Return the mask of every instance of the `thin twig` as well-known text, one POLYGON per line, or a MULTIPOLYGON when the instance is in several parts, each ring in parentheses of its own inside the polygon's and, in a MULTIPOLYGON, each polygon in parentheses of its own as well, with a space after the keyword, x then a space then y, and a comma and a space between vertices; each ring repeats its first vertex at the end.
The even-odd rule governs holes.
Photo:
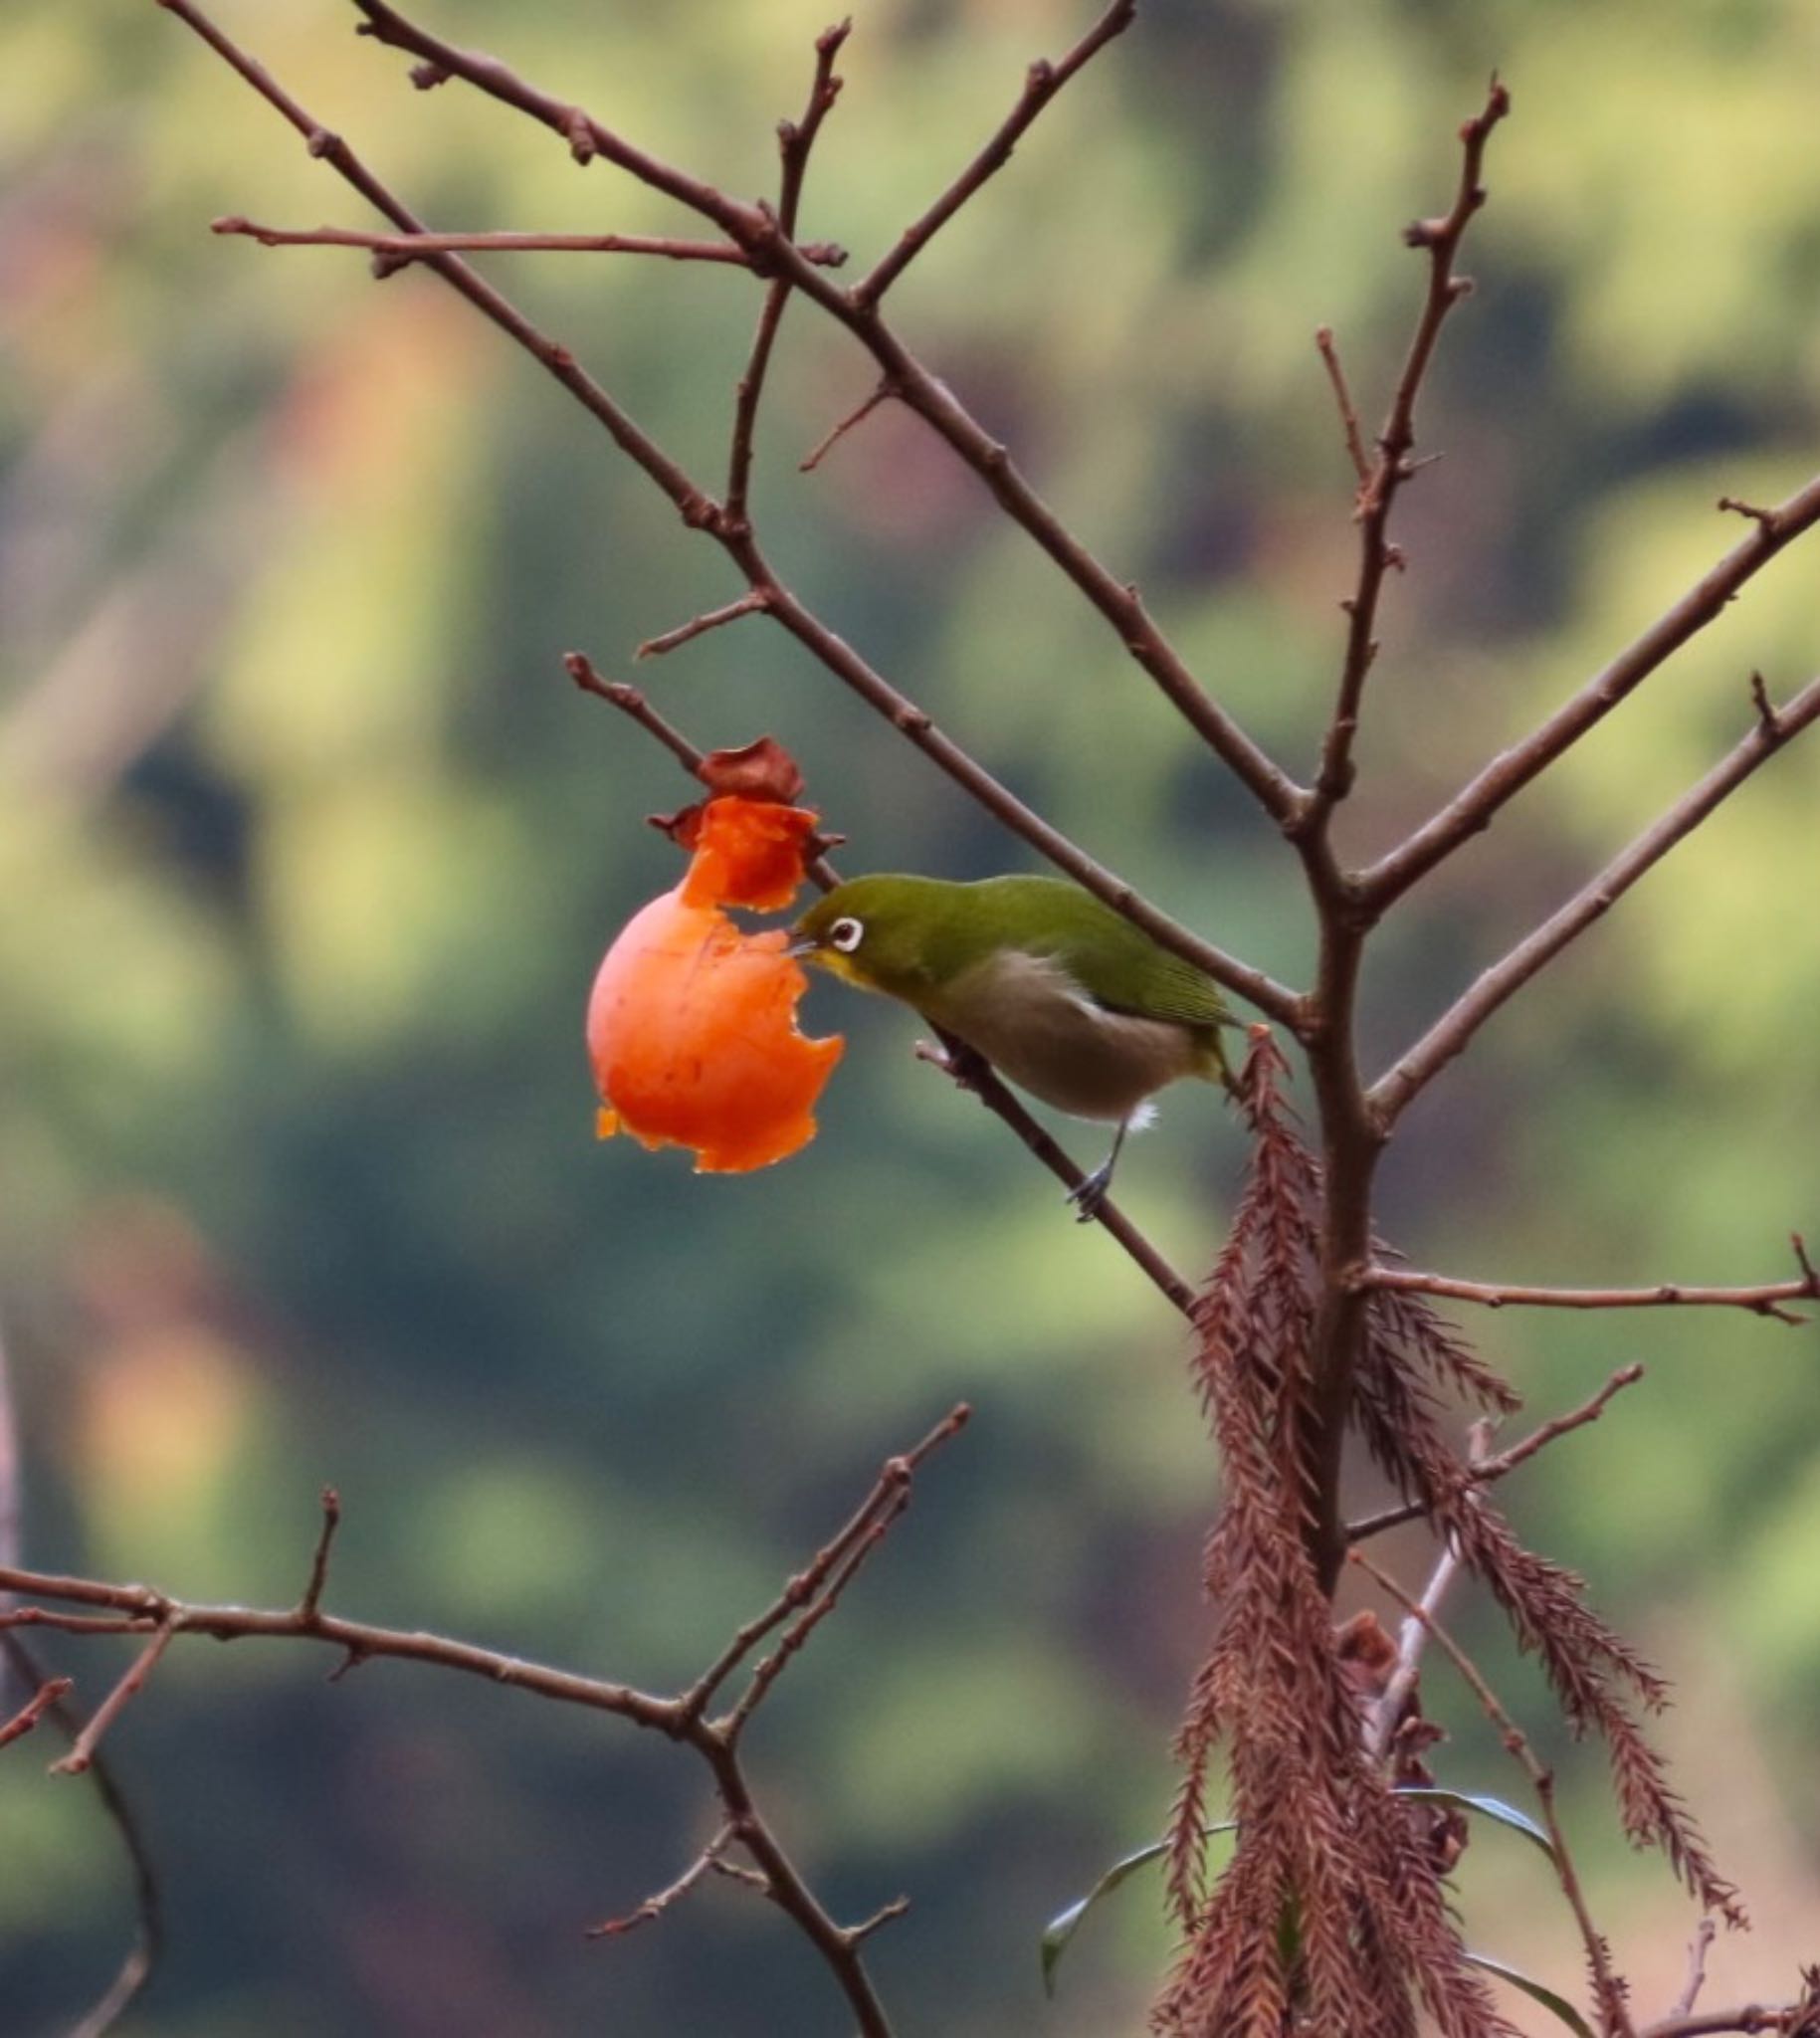
MULTIPOLYGON (((394 259, 394 266, 439 253, 486 252, 556 252, 642 255, 686 262, 751 269, 751 256, 736 244, 645 235, 517 231, 374 233, 323 226, 310 230, 278 228, 231 214, 211 221, 211 231, 217 235, 247 237, 268 248, 318 246, 363 250, 394 259)), ((834 243, 799 244, 803 258, 821 267, 839 267, 847 258, 846 251, 834 243)))
POLYGON ((340 1496, 333 1486, 323 1486, 319 1498, 322 1521, 306 1584, 299 1605, 300 1618, 307 1623, 317 1618, 326 1581, 331 1548, 341 1520, 340 1496))
POLYGON ((697 616, 670 631, 641 643, 634 654, 636 660, 641 661, 664 655, 702 635, 751 614, 763 612, 768 606, 769 596, 761 589, 754 589, 734 601, 697 616))
MULTIPOLYGON (((745 366, 736 387, 725 499, 726 516, 736 524, 746 520, 756 417, 771 357, 792 288, 788 275, 777 275, 768 286, 745 366)), ((805 112, 800 120, 781 122, 778 130, 781 170, 777 223, 782 237, 793 241, 808 160, 822 122, 834 104, 843 86, 833 67, 853 25, 850 17, 824 30, 816 41, 816 65, 805 112)))
POLYGON ((1328 377, 1339 413, 1346 452, 1361 489, 1370 484, 1372 469, 1364 447, 1359 418, 1338 353, 1336 341, 1331 327, 1323 325, 1316 329, 1315 341, 1328 377))
MULTIPOLYGON (((1376 617, 1385 575, 1400 559, 1387 534, 1398 492, 1418 469, 1410 458, 1415 441, 1415 409, 1445 319, 1472 287, 1453 267, 1468 226, 1487 199, 1481 178, 1487 142, 1511 108, 1508 90, 1494 77, 1482 110, 1461 126, 1462 162, 1455 200, 1445 217, 1417 222, 1405 232, 1407 244, 1429 255, 1428 289, 1385 421, 1378 434, 1376 462, 1361 476, 1359 561, 1354 589, 1346 603, 1347 631, 1340 681, 1306 823, 1318 828, 1335 804, 1346 797, 1353 779, 1352 752, 1366 678, 1377 654, 1376 617)), ((1321 350, 1342 406, 1355 463, 1360 459, 1355 419, 1329 336, 1321 350)))
MULTIPOLYGON (((942 1032, 937 1051, 921 1054, 996 1115, 1030 1151, 1071 1193, 1086 1179, 1086 1171, 1018 1100, 984 1057, 956 1037, 942 1032)), ((1126 1213, 1110 1198, 1102 1198, 1095 1211, 1096 1222, 1114 1239, 1162 1295, 1185 1317, 1191 1317, 1195 1296, 1193 1284, 1177 1270, 1126 1213)))
POLYGON ((1749 1287, 1704 1287, 1668 1282, 1645 1288, 1563 1288, 1478 1282, 1398 1267, 1373 1266, 1358 1277, 1361 1285, 1370 1289, 1410 1292, 1471 1302, 1496 1310, 1509 1306, 1595 1310, 1665 1307, 1732 1307, 1797 1325, 1809 1320, 1779 1305, 1800 1299, 1820 1300, 1820 1273, 1804 1272, 1798 1279, 1749 1287))
POLYGON ((784 1629, 775 1647, 756 1665, 747 1686, 724 1720, 718 1724, 729 1741, 735 1741, 786 1667, 825 1618, 835 1610, 848 1587, 909 1505, 910 1476, 907 1470, 874 1520, 846 1551, 819 1592, 784 1629))
POLYGON ((691 1892, 715 1865, 721 1853, 734 1837, 731 1825, 722 1825, 680 1876, 664 1889, 645 1899, 631 1912, 587 1929, 584 1936, 591 1939, 620 1936, 660 1918, 691 1892))
POLYGON ((910 1481, 924 1460, 960 1432, 972 1415, 970 1405, 960 1402, 909 1451, 888 1460, 872 1489, 848 1521, 762 1612, 740 1627, 715 1660, 683 1694, 680 1702, 685 1718, 702 1718, 718 1688, 767 1634, 822 1595, 836 1569, 884 1524, 895 1520, 907 1503, 910 1481))
POLYGON ((654 709, 641 691, 625 683, 605 680, 583 653, 565 653, 563 664, 577 687, 616 708, 653 735, 693 775, 697 775, 706 756, 654 709))
POLYGON ((1779 732, 1779 717, 1769 699, 1766 683, 1761 672, 1754 669, 1750 676, 1749 686, 1753 710, 1757 716, 1759 724, 1768 734, 1773 735, 1779 732))
POLYGON ((1306 1452, 1311 1490, 1306 1539, 1321 1587, 1329 1595, 1336 1588, 1347 1544, 1342 1506, 1343 1463, 1366 1325, 1366 1299, 1347 1285, 1348 1273, 1372 1257, 1371 1189, 1389 1126, 1363 1091, 1357 1063, 1358 993, 1373 914, 1363 907, 1356 879, 1341 867, 1332 839, 1332 817, 1354 782, 1353 752, 1366 681, 1377 653, 1376 616, 1385 577, 1401 557, 1387 535, 1392 508, 1411 474, 1417 401, 1446 315, 1470 287, 1453 270, 1461 239, 1486 196, 1479 180, 1488 138, 1509 110, 1509 96, 1494 77, 1481 111, 1461 127, 1461 171, 1452 208, 1442 219, 1416 223, 1405 239, 1429 254, 1428 288, 1378 441, 1377 460, 1358 498, 1359 550, 1338 681, 1314 786, 1281 825, 1300 856, 1319 928, 1315 980, 1301 1026, 1319 1118, 1323 1150, 1319 1297, 1310 1341, 1306 1452))
POLYGON ((1753 2004, 1739 2007, 1667 2018, 1651 2025, 1638 2034, 1638 2038, 1720 2038, 1720 2034, 1754 2034, 1790 2031, 1798 2012, 1798 2006, 1774 2008, 1753 2004))
POLYGON ((1374 1761, 1382 1758, 1419 1673, 1421 1657, 1430 1631, 1425 1619, 1437 1614, 1460 1569, 1461 1559, 1457 1547, 1450 1542, 1440 1553, 1418 1604, 1422 1618, 1413 1613, 1406 1616, 1398 1637, 1396 1663, 1381 1695, 1374 1703, 1364 1737, 1365 1752, 1374 1761))
MULTIPOLYGON (((226 1641, 258 1637, 304 1640, 346 1650, 364 1659, 397 1658, 470 1674, 558 1702, 612 1713, 642 1727, 673 1735, 677 1722, 676 1706, 627 1686, 554 1669, 431 1633, 393 1629, 320 1612, 306 1620, 299 1606, 271 1609, 183 1602, 143 1585, 115 1583, 8 1566, 0 1567, 0 1590, 31 1598, 112 1610, 113 1631, 203 1635, 226 1641)), ((28 1605, 0 1610, 0 1628, 66 1624, 52 1617, 57 1609, 28 1605)))
POLYGON ((834 425, 798 465, 798 472, 805 474, 815 471, 833 447, 877 408, 897 393, 889 382, 881 380, 859 406, 834 425))
MULTIPOLYGON (((1572 1410, 1543 1422, 1533 1432, 1507 1450, 1470 1467, 1468 1483, 1475 1486, 1490 1484, 1503 1478, 1562 1436, 1597 1420, 1615 1394, 1644 1378, 1644 1367, 1635 1361, 1616 1371, 1592 1397, 1572 1410)), ((1348 1525, 1346 1537, 1353 1544, 1425 1516, 1429 1511, 1426 1502, 1404 1503, 1348 1525)))
MULTIPOLYGON (((93 1749, 88 1774, 97 1798, 126 1857, 133 1885, 134 1936, 113 1977, 96 2003, 72 2027, 66 2038, 103 2038, 147 1985, 160 1960, 163 1944, 162 1899, 156 1867, 135 1810, 119 1784, 105 1749, 93 1749)), ((22 1633, 0 1626, 0 1653, 26 1678, 48 1683, 44 1669, 22 1633)), ((53 1701, 48 1712, 58 1731, 73 1742, 83 1730, 83 1721, 66 1696, 53 1701)))
POLYGON ((1819 677, 1806 686, 1777 713, 1773 729, 1758 721, 1730 753, 1567 903, 1488 970, 1373 1087, 1369 1101, 1380 1122, 1387 1125, 1468 1043, 1498 1009, 1536 975, 1789 740, 1820 717, 1819 677))
POLYGON ((873 308, 909 265, 960 208, 1010 159, 1017 142, 1054 97, 1097 53, 1126 29, 1136 14, 1136 0, 1114 0, 1086 34, 1060 61, 1038 60, 1030 65, 1019 100, 991 137, 926 211, 905 229, 895 247, 853 288, 852 297, 861 307, 873 308))
POLYGON ((160 1623, 135 1659, 80 1732, 68 1754, 51 1765, 52 1773, 81 1774, 91 1766, 99 1743, 125 1706, 142 1690, 151 1673, 174 1637, 175 1629, 168 1620, 160 1623))
POLYGON ((1608 1947, 1592 1920, 1555 1806, 1554 1778, 1478 1668, 1440 1622, 1387 1573, 1354 1548, 1349 1557, 1412 1617, 1424 1626, 1467 1683, 1507 1747, 1529 1775, 1548 1834, 1557 1878, 1578 1926, 1605 2028, 1612 2038, 1637 2038, 1626 2007, 1624 1988, 1613 1970, 1608 1947))
POLYGON ((4 1747, 33 1731, 48 1712, 74 1688, 74 1680, 65 1675, 47 1680, 21 1709, 0 1726, 0 1747, 4 1747))
POLYGON ((1673 2010, 1672 2015, 1684 2018, 1692 2015, 1706 1980, 1707 1959, 1718 1931, 1717 1922, 1710 1913, 1701 1918, 1690 1945, 1688 1973, 1684 1989, 1673 2010))
MULTIPOLYGON (((727 1839, 750 1854, 763 1889, 816 1947, 848 2000, 863 2038, 892 2038, 891 2024, 860 1954, 860 1943, 894 1908, 856 1927, 841 1927, 815 1897, 755 1802, 738 1753, 737 1732, 707 1719, 688 1694, 666 1700, 618 1684, 540 1666, 442 1636, 383 1628, 321 1612, 309 1589, 298 1605, 280 1610, 186 1603, 142 1584, 118 1583, 0 1565, 0 1592, 110 1612, 121 1632, 153 1627, 149 1644, 88 1725, 77 1730, 71 1757, 60 1768, 89 1766, 127 1842, 139 1883, 140 1940, 107 1995, 81 2027, 83 2038, 98 2038, 143 1984, 159 1944, 157 1891, 141 1841, 102 1766, 101 1735, 166 1647, 179 1635, 305 1640, 340 1648, 351 1662, 390 1656, 489 1679, 554 1701, 604 1711, 691 1746, 708 1764, 725 1812, 727 1839)), ((877 1495, 887 1494, 891 1518, 902 1512, 903 1491, 921 1460, 965 1425, 964 1403, 887 1469, 854 1519, 868 1547, 881 1521, 877 1495)), ((0 1606, 0 1647, 38 1673, 15 1630, 58 1608, 0 1606)), ((326 1562, 330 1521, 326 1513, 311 1569, 312 1587, 326 1562)), ((820 1574, 838 1592, 839 1555, 820 1574)), ((851 1522, 828 1548, 852 1547, 851 1522)), ((795 1603, 788 1587, 778 1603, 787 1614, 795 1603)), ((58 1713, 62 1702, 54 1696, 45 1709, 58 1713)))
POLYGON ((900 1896, 884 1905, 870 1917, 847 1929, 852 1943, 858 1945, 888 1925, 908 1914, 911 1907, 910 1897, 900 1896))

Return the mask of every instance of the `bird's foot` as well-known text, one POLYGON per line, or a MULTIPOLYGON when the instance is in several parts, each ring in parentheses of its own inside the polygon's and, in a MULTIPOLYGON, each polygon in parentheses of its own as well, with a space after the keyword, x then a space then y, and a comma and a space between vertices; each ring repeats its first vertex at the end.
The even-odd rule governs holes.
POLYGON ((990 1066, 977 1051, 956 1037, 949 1036, 934 1042, 918 1040, 913 1049, 915 1058, 937 1068, 964 1090, 980 1095, 990 1074, 990 1066))
POLYGON ((1077 1220, 1081 1223, 1093 1222, 1101 1216, 1109 1194, 1112 1170, 1109 1161, 1083 1178, 1075 1187, 1068 1191, 1065 1200, 1075 1207, 1077 1220))

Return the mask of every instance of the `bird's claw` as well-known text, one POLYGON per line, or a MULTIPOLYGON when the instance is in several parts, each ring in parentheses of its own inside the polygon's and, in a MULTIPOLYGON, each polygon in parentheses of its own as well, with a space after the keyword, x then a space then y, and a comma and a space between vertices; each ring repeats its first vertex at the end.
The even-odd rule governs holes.
POLYGON ((1077 1221, 1081 1223, 1093 1222, 1101 1216, 1109 1194, 1112 1172, 1111 1165, 1104 1165, 1086 1176, 1067 1193, 1065 1200, 1076 1208, 1077 1221))

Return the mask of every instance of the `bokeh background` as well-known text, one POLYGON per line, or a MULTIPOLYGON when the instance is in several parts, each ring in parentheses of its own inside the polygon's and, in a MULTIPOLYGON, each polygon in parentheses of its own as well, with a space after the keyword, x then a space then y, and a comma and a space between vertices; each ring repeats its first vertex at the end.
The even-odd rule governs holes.
MULTIPOLYGON (((639 641, 738 589, 555 386, 426 275, 373 285, 361 257, 267 251, 206 232, 227 214, 368 224, 294 134, 151 0, 0 14, 0 1328, 14 1379, 30 1560, 148 1578, 194 1598, 294 1596, 331 1480, 347 1514, 333 1601, 660 1687, 686 1680, 823 1536, 877 1468, 963 1395, 967 1438, 930 1470, 910 1519, 765 1711, 755 1774, 790 1843, 848 1914, 905 1892, 913 1909, 875 1943, 905 2030, 1106 2038, 1140 2026, 1168 1939, 1136 1883, 1095 1917, 1046 2006, 1036 1979, 1043 1922, 1154 1830, 1170 1796, 1165 1749, 1205 1629, 1196 1550, 1217 1492, 1175 1319, 994 1124, 910 1055, 913 1027, 818 987, 811 1018, 851 1036, 816 1144, 773 1173, 697 1179, 679 1157, 593 1141, 580 1010, 597 955, 675 856, 641 818, 686 796, 672 763, 627 723, 574 693, 558 655, 572 646, 623 673, 639 641)), ((1362 853, 1416 819, 1679 594, 1738 531, 1720 492, 1769 500, 1813 471, 1820 446, 1820 21, 1804 0, 1156 0, 910 274, 894 301, 923 354, 1014 446, 1082 533, 1137 578, 1204 679, 1260 737, 1304 768, 1331 689, 1354 534, 1329 395, 1310 339, 1322 320, 1375 414, 1412 315, 1420 268, 1397 231, 1452 189, 1457 125, 1496 64, 1517 98, 1422 425, 1443 461, 1405 499, 1410 571, 1391 590, 1350 842, 1362 853)), ((151 2038, 830 2034, 839 2000, 779 1919, 717 1886, 632 1941, 584 1944, 580 1929, 666 1882, 709 1828, 688 1758, 616 1724, 402 1666, 374 1665, 332 1690, 301 1648, 177 1648, 109 1742, 162 1863, 171 1945, 135 2030, 151 2038)), ((1820 741, 1776 761, 1436 1083, 1387 1169, 1387 1224, 1421 1263, 1514 1279, 1714 1282, 1779 1277, 1787 1231, 1820 1227, 1820 741)), ((1648 1382, 1505 1490, 1520 1524, 1664 1659, 1683 1690, 1663 1732, 1759 1930, 1718 1950, 1714 1997, 1771 1996, 1819 1949, 1820 1344, 1742 1315, 1477 1320, 1539 1415, 1645 1358, 1648 1382)), ((1021 791, 1172 910, 1283 976, 1310 954, 1291 859, 1074 594, 911 420, 874 416, 812 478, 795 461, 870 385, 857 350, 799 306, 760 434, 757 513, 781 568, 833 623, 1021 791)), ((1779 692, 1820 661, 1811 543, 1730 612, 1386 928, 1369 986, 1369 1046, 1389 1052, 1746 727, 1753 667, 1779 692)), ((768 189, 774 120, 800 107, 820 0, 579 9, 426 0, 425 13, 739 194, 768 189)), ((418 96, 333 0, 222 0, 220 15, 437 224, 690 230, 651 196, 458 87, 418 96)), ((1059 0, 865 0, 803 227, 865 261, 1001 115, 1025 65, 1074 39, 1088 12, 1059 0)), ((748 621, 643 676, 706 745, 773 730, 804 758, 853 868, 1024 867, 1026 855, 810 664, 748 621)), ((496 257, 492 268, 711 484, 756 294, 747 278, 628 260, 496 257)), ((84 1786, 44 1776, 42 1734, 0 1757, 0 2029, 61 2030, 110 1969, 128 1926, 125 1875, 84 1786)), ((1456 1610, 1566 1780, 1567 1809, 1606 1926, 1655 2008, 1676 1993, 1693 1917, 1615 1834, 1599 1760, 1563 1744, 1493 1618, 1464 1594, 1456 1610)), ((1244 1158, 1210 1096, 1172 1098, 1122 1187, 1186 1266, 1209 1262, 1244 1158)), ((1571 1985, 1578 1957, 1546 1868, 1519 1841, 1481 1834, 1460 1876, 1474 1942, 1571 1985)), ((1445 1677, 1430 1704, 1455 1726, 1451 1779, 1519 1795, 1520 1780, 1445 1677)), ((56 1650, 92 1703, 123 1660, 110 1643, 56 1650)))

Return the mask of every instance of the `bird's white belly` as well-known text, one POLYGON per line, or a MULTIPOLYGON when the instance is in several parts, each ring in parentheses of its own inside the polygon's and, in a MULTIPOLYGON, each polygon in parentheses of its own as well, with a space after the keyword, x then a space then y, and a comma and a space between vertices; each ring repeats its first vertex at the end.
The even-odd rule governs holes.
POLYGON ((976 1048, 1011 1082, 1059 1110, 1085 1118, 1117 1121, 1129 1117, 1141 1101, 1172 1081, 1201 1072, 1201 1055, 1191 1034, 1179 1024, 1109 1011, 1089 999, 1066 969, 1052 959, 1012 951, 968 969, 925 1007, 926 1015, 976 1048))

